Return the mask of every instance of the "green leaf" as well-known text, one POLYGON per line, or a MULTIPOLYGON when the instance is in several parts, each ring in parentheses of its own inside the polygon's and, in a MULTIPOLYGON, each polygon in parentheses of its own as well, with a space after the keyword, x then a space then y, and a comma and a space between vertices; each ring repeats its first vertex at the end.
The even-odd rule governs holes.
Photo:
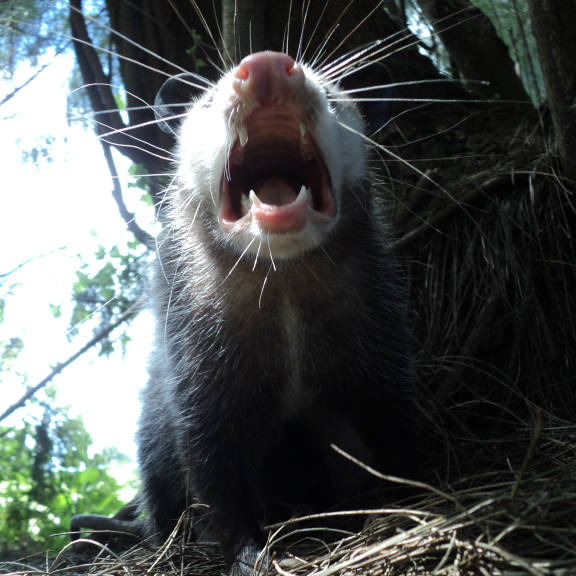
POLYGON ((22 423, 19 428, 0 427, 0 463, 2 490, 0 498, 0 542, 8 542, 16 549, 21 546, 31 549, 56 549, 65 545, 69 541, 66 536, 52 538, 50 535, 68 530, 71 516, 77 513, 98 513, 108 516, 120 510, 123 504, 117 494, 123 487, 105 470, 111 464, 127 458, 114 449, 106 450, 90 458, 87 451, 93 441, 85 428, 81 418, 69 419, 67 409, 46 406, 44 416, 22 423))
POLYGON ((14 361, 24 347, 23 341, 18 337, 13 337, 6 341, 0 342, 0 371, 7 370, 12 366, 14 361))
POLYGON ((154 206, 154 200, 151 195, 147 192, 140 197, 140 200, 150 207, 154 206))
POLYGON ((131 338, 125 333, 123 333, 119 338, 120 343, 124 346, 129 342, 131 341, 131 338))
POLYGON ((49 304, 51 312, 54 318, 60 318, 62 315, 61 309, 61 305, 57 305, 49 304))

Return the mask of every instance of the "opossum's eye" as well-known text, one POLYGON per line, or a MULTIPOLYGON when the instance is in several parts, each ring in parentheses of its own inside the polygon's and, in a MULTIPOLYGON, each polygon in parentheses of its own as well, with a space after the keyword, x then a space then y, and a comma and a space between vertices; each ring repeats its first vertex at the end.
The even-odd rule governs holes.
POLYGON ((188 108, 197 96, 209 87, 208 81, 195 74, 189 73, 184 73, 168 79, 162 86, 155 99, 154 108, 159 127, 164 131, 171 134, 175 134, 178 126, 181 122, 188 108))

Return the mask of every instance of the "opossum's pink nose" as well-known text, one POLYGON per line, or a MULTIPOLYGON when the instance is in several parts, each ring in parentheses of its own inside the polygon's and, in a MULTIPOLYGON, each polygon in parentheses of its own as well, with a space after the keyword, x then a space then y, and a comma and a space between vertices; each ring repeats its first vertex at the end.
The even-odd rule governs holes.
POLYGON ((257 99, 263 105, 282 104, 291 98, 293 94, 305 84, 305 74, 300 65, 295 63, 293 59, 285 54, 273 52, 261 52, 246 56, 234 72, 235 79, 233 83, 234 90, 241 97, 257 99))

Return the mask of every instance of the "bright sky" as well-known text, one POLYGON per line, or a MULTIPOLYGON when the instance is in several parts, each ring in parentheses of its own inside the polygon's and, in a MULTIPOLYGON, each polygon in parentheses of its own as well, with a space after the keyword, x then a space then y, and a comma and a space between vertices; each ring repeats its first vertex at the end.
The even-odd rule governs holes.
MULTIPOLYGON (((4 280, 4 287, 16 283, 22 284, 6 302, 5 320, 0 326, 0 341, 19 336, 25 343, 14 370, 28 373, 28 385, 34 385, 50 373, 50 366, 67 359, 85 343, 91 334, 82 334, 68 343, 66 333, 71 311, 70 295, 80 261, 90 262, 99 244, 109 248, 130 238, 110 193, 112 185, 100 145, 93 133, 78 125, 68 126, 66 118, 67 79, 72 65, 71 58, 57 57, 40 76, 12 100, 0 108, 0 166, 2 174, 0 199, 0 274, 8 272, 26 260, 63 246, 67 248, 28 264, 4 280), (31 149, 38 138, 54 135, 53 162, 22 163, 22 149, 31 149), (62 305, 63 318, 54 319, 48 304, 62 305)), ((90 350, 54 380, 58 388, 57 405, 70 405, 72 416, 81 415, 98 451, 107 446, 114 446, 134 459, 135 447, 133 440, 139 408, 136 391, 146 382, 146 359, 151 341, 152 323, 149 315, 142 313, 131 326, 129 334, 132 338, 124 358, 118 351, 108 359, 98 358, 96 349, 90 350)), ((18 375, 2 373, 0 377, 0 413, 24 393, 18 375)), ((141 204, 137 219, 143 227, 153 220, 153 212, 146 210, 138 199, 143 192, 130 190, 124 181, 123 188, 129 210, 134 210, 141 204)), ((125 174, 130 162, 116 153, 117 172, 125 174)), ((28 411, 24 408, 16 412, 5 424, 16 424, 28 411)), ((12 86, 0 83, 0 101, 12 86)), ((16 85, 26 80, 27 72, 21 69, 16 85)))

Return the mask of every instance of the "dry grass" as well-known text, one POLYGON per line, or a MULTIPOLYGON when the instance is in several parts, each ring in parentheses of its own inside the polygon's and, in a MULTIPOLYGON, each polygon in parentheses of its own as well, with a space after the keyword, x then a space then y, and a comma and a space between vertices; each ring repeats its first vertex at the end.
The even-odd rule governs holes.
MULTIPOLYGON (((507 468, 468 476, 448 484, 439 482, 440 487, 426 486, 418 496, 387 508, 321 515, 296 519, 271 528, 267 550, 271 559, 268 573, 286 575, 379 574, 426 575, 459 574, 504 575, 528 574, 538 576, 576 574, 576 427, 557 420, 544 425, 537 418, 531 441, 526 442, 526 430, 495 445, 507 468), (346 530, 346 522, 350 520, 365 528, 356 532, 346 530)), ((187 542, 181 528, 159 549, 144 543, 118 555, 101 544, 97 558, 86 558, 66 550, 57 557, 44 560, 23 560, 21 564, 5 564, 2 569, 16 574, 57 575, 84 573, 100 576, 111 574, 138 576, 157 574, 218 575, 223 573, 223 563, 214 544, 187 542)))

